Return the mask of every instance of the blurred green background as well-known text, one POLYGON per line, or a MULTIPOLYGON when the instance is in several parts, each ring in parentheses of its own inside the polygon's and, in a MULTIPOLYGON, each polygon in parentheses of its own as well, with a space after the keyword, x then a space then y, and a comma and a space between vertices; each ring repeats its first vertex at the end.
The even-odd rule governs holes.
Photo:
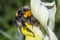
MULTIPOLYGON (((18 37, 15 37, 15 33, 18 34, 18 33, 14 32, 18 29, 12 25, 10 21, 11 20, 15 17, 15 14, 19 7, 23 6, 23 3, 25 5, 29 5, 29 0, 0 0, 0 40, 17 40, 14 38, 19 38, 20 40, 19 34, 18 37)), ((55 30, 54 31, 57 36, 59 39, 60 40, 60 0, 57 0, 57 10, 56 17, 55 26, 55 30)))

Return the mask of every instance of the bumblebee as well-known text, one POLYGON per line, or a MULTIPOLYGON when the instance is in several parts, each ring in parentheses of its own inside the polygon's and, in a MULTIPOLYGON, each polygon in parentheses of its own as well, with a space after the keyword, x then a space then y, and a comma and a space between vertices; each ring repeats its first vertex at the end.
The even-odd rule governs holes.
MULTIPOLYGON (((29 6, 25 6, 23 7, 22 7, 17 10, 15 19, 16 23, 15 25, 18 27, 18 31, 20 34, 20 32, 24 35, 25 39, 26 40, 28 40, 29 39, 31 38, 26 36, 31 36, 32 38, 31 39, 33 40, 33 36, 34 37, 34 40, 35 40, 35 38, 38 38, 34 36, 36 35, 36 34, 32 31, 36 29, 35 28, 33 29, 32 30, 33 26, 40 27, 38 25, 39 23, 32 14, 29 6), (28 38, 28 39, 27 39, 27 38, 28 38)), ((42 31, 41 33, 42 34, 42 31)), ((39 34, 40 34, 40 33, 39 33, 39 34)), ((41 35, 41 36, 42 36, 42 35, 41 35)))
POLYGON ((32 25, 37 25, 39 22, 33 17, 29 6, 25 6, 20 8, 19 8, 16 13, 16 17, 15 18, 16 22, 20 22, 22 26, 23 25, 25 28, 25 22, 26 22, 32 25))

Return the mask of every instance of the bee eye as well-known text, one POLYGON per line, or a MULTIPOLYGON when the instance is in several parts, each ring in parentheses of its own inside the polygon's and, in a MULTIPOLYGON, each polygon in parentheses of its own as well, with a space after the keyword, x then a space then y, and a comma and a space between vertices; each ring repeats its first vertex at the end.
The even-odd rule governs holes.
POLYGON ((20 11, 19 9, 18 14, 20 17, 23 15, 23 11, 20 11))
POLYGON ((20 10, 19 9, 18 14, 22 14, 22 10, 20 10))

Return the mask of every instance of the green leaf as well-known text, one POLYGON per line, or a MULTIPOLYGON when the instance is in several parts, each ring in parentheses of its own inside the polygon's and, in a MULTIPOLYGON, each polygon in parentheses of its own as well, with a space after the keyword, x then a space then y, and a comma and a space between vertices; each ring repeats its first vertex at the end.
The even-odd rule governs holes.
POLYGON ((4 36, 10 40, 12 40, 13 39, 11 35, 6 32, 5 32, 1 30, 0 29, 0 33, 4 36))

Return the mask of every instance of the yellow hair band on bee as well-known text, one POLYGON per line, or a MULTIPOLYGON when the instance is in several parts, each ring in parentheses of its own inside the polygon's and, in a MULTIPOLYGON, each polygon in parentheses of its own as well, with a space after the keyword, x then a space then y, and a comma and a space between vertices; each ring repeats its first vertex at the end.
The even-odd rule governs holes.
POLYGON ((30 16, 31 16, 31 11, 29 10, 30 11, 26 11, 23 16, 25 17, 23 18, 26 18, 30 16))

